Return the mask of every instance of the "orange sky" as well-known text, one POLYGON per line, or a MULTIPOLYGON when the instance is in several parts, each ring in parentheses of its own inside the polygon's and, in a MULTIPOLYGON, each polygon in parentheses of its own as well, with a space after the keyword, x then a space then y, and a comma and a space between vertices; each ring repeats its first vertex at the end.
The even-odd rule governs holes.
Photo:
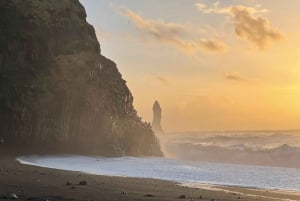
POLYGON ((89 22, 94 25, 102 48, 102 53, 116 62, 135 98, 135 106, 141 116, 147 121, 152 121, 152 105, 155 99, 159 101, 163 110, 163 127, 168 131, 206 130, 265 129, 294 129, 299 128, 300 114, 300 29, 298 25, 300 0, 274 0, 270 1, 256 0, 232 0, 215 2, 206 0, 200 1, 191 1, 169 0, 163 1, 113 0, 109 2, 82 0, 87 10, 89 22))

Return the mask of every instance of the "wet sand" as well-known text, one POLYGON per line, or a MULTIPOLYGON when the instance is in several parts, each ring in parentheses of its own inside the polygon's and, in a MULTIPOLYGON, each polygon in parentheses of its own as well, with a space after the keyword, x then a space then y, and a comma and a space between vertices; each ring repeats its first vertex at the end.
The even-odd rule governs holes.
POLYGON ((202 185, 201 189, 181 186, 174 182, 162 181, 161 180, 117 177, 101 176, 90 175, 81 173, 44 168, 20 164, 14 157, 4 156, 0 154, 0 201, 9 200, 7 196, 11 193, 15 194, 20 198, 17 200, 36 201, 112 201, 157 200, 181 200, 226 201, 233 201, 238 200, 251 201, 256 200, 260 201, 289 200, 300 200, 300 195, 296 193, 292 193, 279 191, 270 191, 264 190, 243 188, 220 186, 214 186, 202 185), (87 185, 79 185, 79 181, 86 181, 87 185))

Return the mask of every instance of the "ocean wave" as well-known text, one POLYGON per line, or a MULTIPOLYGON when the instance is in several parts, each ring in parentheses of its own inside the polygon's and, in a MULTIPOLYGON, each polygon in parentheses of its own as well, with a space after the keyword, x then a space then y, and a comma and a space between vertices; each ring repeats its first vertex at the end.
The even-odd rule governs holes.
POLYGON ((185 134, 169 135, 168 139, 164 145, 167 153, 172 153, 169 155, 173 158, 193 160, 200 161, 247 164, 257 165, 274 166, 293 167, 300 168, 300 137, 299 132, 280 131, 267 131, 253 132, 248 131, 244 132, 227 132, 217 133, 210 132, 209 134, 205 133, 200 133, 186 136, 185 134))

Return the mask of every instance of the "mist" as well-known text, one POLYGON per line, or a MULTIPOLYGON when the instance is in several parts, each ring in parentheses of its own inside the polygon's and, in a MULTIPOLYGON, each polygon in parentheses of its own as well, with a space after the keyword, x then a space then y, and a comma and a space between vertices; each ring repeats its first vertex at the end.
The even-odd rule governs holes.
POLYGON ((300 164, 298 157, 300 153, 300 131, 221 131, 214 132, 210 131, 202 131, 200 132, 170 133, 158 134, 163 152, 165 157, 174 159, 195 161, 223 163, 242 164, 251 165, 284 167, 299 168, 300 164))

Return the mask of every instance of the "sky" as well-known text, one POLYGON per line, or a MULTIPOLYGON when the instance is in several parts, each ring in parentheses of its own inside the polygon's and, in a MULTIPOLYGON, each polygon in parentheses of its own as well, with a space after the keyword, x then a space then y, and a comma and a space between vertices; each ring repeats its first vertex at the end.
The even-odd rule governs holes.
POLYGON ((155 100, 159 101, 162 108, 162 125, 165 130, 171 132, 207 130, 255 130, 300 129, 300 37, 299 14, 300 0, 224 0, 217 1, 207 0, 163 0, 80 0, 86 9, 88 22, 94 26, 101 48, 102 54, 116 62, 134 97, 134 104, 140 116, 146 121, 152 122, 152 106, 155 100))

